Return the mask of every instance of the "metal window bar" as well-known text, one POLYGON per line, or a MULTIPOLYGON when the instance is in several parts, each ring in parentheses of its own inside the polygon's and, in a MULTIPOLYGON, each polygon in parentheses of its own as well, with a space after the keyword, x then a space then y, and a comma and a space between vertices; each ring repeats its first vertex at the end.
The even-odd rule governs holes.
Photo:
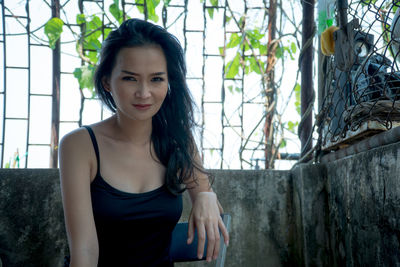
MULTIPOLYGON (((217 159, 219 168, 229 167, 229 162, 226 161, 225 154, 230 144, 227 144, 228 140, 225 134, 226 129, 232 129, 239 137, 239 156, 240 168, 256 167, 256 162, 252 162, 252 158, 256 158, 256 151, 264 152, 264 136, 261 137, 261 141, 249 140, 244 136, 246 132, 244 127, 246 123, 244 106, 251 104, 263 106, 265 104, 257 100, 249 99, 246 95, 246 88, 244 70, 244 66, 241 67, 241 75, 234 78, 226 78, 224 73, 227 60, 220 55, 207 51, 206 46, 206 32, 210 30, 209 25, 210 19, 207 11, 211 8, 223 14, 224 20, 223 26, 224 42, 224 46, 226 46, 228 35, 236 32, 228 29, 225 21, 226 15, 233 16, 238 16, 230 9, 228 0, 220 1, 217 7, 212 6, 206 1, 203 2, 203 25, 202 30, 191 30, 187 29, 188 13, 188 0, 183 0, 181 4, 172 3, 167 7, 165 13, 170 8, 181 8, 183 19, 184 26, 183 29, 184 47, 185 53, 189 45, 186 34, 192 32, 198 32, 203 36, 202 45, 202 62, 201 77, 188 77, 188 80, 201 80, 201 109, 200 148, 203 158, 209 156, 207 151, 218 151, 218 155, 217 159), (206 94, 205 71, 206 60, 214 57, 222 59, 222 82, 220 90, 220 99, 216 100, 206 99, 206 94), (205 129, 206 120, 210 118, 205 118, 205 110, 207 104, 217 104, 220 108, 220 113, 219 123, 222 130, 219 136, 220 140, 217 147, 211 147, 204 138, 205 134, 209 129, 205 129), (232 83, 241 86, 240 98, 242 103, 235 112, 240 120, 233 123, 228 120, 228 116, 226 112, 226 108, 229 104, 226 97, 227 85, 232 83), (248 147, 249 144, 256 142, 256 146, 248 147)), ((1 140, 2 150, 1 166, 4 166, 4 144, 6 143, 5 136, 6 120, 11 119, 6 116, 6 96, 7 92, 6 83, 6 68, 10 68, 13 66, 6 66, 6 19, 5 9, 7 0, 0 3, 3 12, 2 16, 3 26, 2 39, 4 58, 4 91, 0 93, 3 97, 3 135, 1 140)), ((90 15, 90 10, 86 8, 86 4, 94 4, 98 6, 103 10, 106 8, 103 0, 82 0, 78 2, 81 4, 80 11, 90 15)), ((61 120, 55 124, 71 123, 82 124, 82 116, 85 116, 83 110, 86 101, 93 100, 82 95, 80 108, 84 114, 77 120, 61 120)), ((248 6, 248 1, 244 1, 239 4, 242 4, 245 15, 251 9, 263 11, 266 17, 266 1, 259 2, 264 6, 248 6)), ((135 0, 129 1, 124 0, 120 2, 125 18, 133 7, 138 5, 135 0)), ((28 126, 27 130, 26 149, 33 146, 42 146, 46 144, 34 144, 29 143, 30 137, 30 108, 29 106, 27 120, 28 126)), ((44 94, 32 93, 30 89, 31 76, 30 69, 30 56, 29 54, 28 105, 29 105, 32 96, 49 96, 49 94, 44 94)), ((32 33, 38 29, 31 31, 29 22, 27 26, 28 43, 28 47, 35 46, 45 46, 42 44, 32 43, 30 38, 32 33)), ((65 13, 67 6, 72 4, 74 1, 65 1, 60 7, 60 13, 65 13)), ((26 4, 28 8, 27 17, 30 22, 29 1, 27 0, 26 4)), ((71 75, 71 73, 60 70, 58 75, 71 75)), ((163 21, 164 27, 168 26, 168 15, 163 21)), ((64 22, 69 26, 78 26, 76 23, 64 22)), ((103 27, 107 19, 103 14, 103 27)), ((246 56, 244 51, 242 51, 242 61, 246 56)), ((56 148, 55 144, 53 145, 53 156, 56 148)), ((105 117, 101 108, 101 118, 105 117)), ((28 158, 26 158, 25 167, 28 165, 28 158)), ((262 122, 263 114, 259 114, 262 122)), ((148 19, 145 13, 143 18, 148 19)), ((145 1, 143 7, 146 9, 145 1)), ((51 8, 45 0, 44 2, 51 8)), ((58 104, 54 104, 56 109, 58 104)), ((62 83, 60 87, 62 90, 62 83)))
POLYGON ((6 38, 5 9, 4 0, 1 2, 2 18, 2 38, 1 42, 3 46, 3 92, 0 93, 3 97, 2 126, 2 130, 1 147, 1 156, 0 165, 1 169, 4 165, 3 163, 4 161, 4 155, 5 133, 5 126, 6 104, 6 94, 7 90, 6 85, 7 80, 6 73, 6 58, 7 60, 6 53, 6 38))

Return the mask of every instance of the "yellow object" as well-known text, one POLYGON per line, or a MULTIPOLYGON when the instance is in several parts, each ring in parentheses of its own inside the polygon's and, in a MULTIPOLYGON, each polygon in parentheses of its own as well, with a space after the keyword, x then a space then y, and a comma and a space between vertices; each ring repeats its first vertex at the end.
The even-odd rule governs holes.
POLYGON ((321 33, 321 49, 323 54, 327 56, 332 55, 334 54, 335 50, 335 42, 333 37, 333 33, 340 28, 337 27, 335 26, 331 26, 321 33))

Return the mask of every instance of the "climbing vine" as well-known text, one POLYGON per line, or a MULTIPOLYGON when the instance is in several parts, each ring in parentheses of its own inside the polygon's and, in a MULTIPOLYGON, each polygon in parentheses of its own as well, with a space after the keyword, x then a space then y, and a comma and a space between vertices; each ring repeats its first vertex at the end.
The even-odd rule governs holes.
MULTIPOLYGON (((290 100, 280 104, 284 107, 276 111, 277 102, 276 98, 279 93, 279 87, 282 82, 283 72, 277 77, 269 75, 279 61, 282 69, 291 61, 295 64, 297 56, 299 44, 297 35, 300 31, 294 18, 289 16, 282 8, 283 1, 279 1, 279 19, 278 36, 273 40, 268 40, 268 26, 264 23, 260 26, 253 26, 247 23, 246 18, 247 14, 238 14, 229 9, 230 13, 226 13, 224 23, 228 23, 233 20, 241 31, 229 34, 224 46, 219 48, 219 52, 225 63, 224 72, 225 79, 234 79, 246 75, 257 75, 265 89, 259 93, 271 98, 270 89, 265 87, 273 84, 271 103, 266 104, 265 108, 271 112, 265 114, 263 118, 269 117, 270 128, 275 130, 263 134, 272 136, 263 137, 258 141, 260 145, 269 145, 270 152, 268 167, 273 168, 273 161, 279 157, 279 148, 284 148, 287 144, 287 140, 284 136, 285 131, 295 133, 298 125, 298 120, 292 117, 287 121, 282 121, 282 116, 290 100), (291 25, 293 32, 289 34, 283 30, 283 20, 291 25), (282 42, 282 37, 292 36, 292 40, 286 37, 286 42, 282 42), (268 64, 266 58, 272 59, 268 64)), ((76 51, 82 62, 81 66, 74 69, 73 74, 79 84, 83 104, 84 97, 83 90, 88 91, 91 98, 95 97, 93 78, 95 67, 98 61, 102 41, 106 38, 112 29, 119 26, 124 20, 130 18, 124 11, 119 0, 115 0, 107 7, 108 13, 104 11, 100 14, 85 15, 81 8, 80 13, 76 15, 76 24, 80 26, 81 32, 77 33, 59 18, 51 18, 45 25, 45 33, 48 39, 49 47, 54 48, 56 42, 67 28, 72 32, 76 39, 76 51), (105 24, 104 16, 111 14, 111 18, 107 17, 109 22, 105 24)), ((163 23, 166 15, 165 9, 170 5, 170 0, 135 0, 135 7, 147 19, 159 23, 160 17, 156 11, 161 6, 163 23)), ((290 97, 294 94, 295 99, 294 103, 296 111, 300 114, 300 86, 296 78, 290 97)), ((209 18, 213 19, 221 0, 208 0, 206 11, 209 18)), ((243 88, 230 85, 226 87, 230 93, 242 93, 243 88)), ((256 130, 250 133, 255 135, 246 137, 245 147, 256 134, 256 130)), ((79 4, 82 7, 82 1, 78 0, 79 4)), ((265 18, 269 13, 265 12, 265 18)))

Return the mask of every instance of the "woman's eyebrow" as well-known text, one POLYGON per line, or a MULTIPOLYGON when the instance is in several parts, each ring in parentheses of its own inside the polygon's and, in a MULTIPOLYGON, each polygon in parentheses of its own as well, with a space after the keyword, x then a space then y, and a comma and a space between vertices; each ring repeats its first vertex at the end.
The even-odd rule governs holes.
MULTIPOLYGON (((125 70, 122 70, 122 72, 128 74, 136 76, 140 76, 140 74, 133 72, 125 70)), ((153 76, 166 75, 166 72, 156 72, 154 73, 150 74, 153 76)))
POLYGON ((123 70, 121 71, 127 74, 138 76, 141 76, 139 74, 125 70, 123 70))
POLYGON ((152 75, 157 76, 162 75, 166 75, 166 72, 155 72, 157 73, 153 73, 152 75))

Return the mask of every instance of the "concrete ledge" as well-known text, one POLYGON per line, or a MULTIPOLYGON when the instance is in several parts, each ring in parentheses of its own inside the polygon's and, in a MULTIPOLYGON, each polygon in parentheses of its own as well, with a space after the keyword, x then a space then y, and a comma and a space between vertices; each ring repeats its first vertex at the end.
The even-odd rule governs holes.
MULTIPOLYGON (((225 211, 232 215, 231 243, 227 251, 226 266, 286 266, 290 261, 290 233, 288 212, 291 208, 290 203, 290 172, 284 171, 212 171, 216 176, 213 187, 218 194, 225 211)), ((0 169, 0 257, 3 261, 4 267, 62 266, 63 258, 68 253, 61 199, 58 170, 50 169, 0 169)), ((190 198, 185 194, 184 211, 181 220, 187 220, 190 209, 190 198)), ((184 263, 176 266, 211 266, 205 263, 184 263)))
POLYGON ((52 169, 33 170, 29 169, 0 169, 0 257, 3 263, 3 267, 20 266, 30 267, 45 266, 60 266, 67 249, 66 238, 58 175, 58 170, 52 169))
MULTIPOLYGON (((232 215, 231 243, 227 251, 226 266, 234 267, 301 266, 400 266, 400 143, 396 143, 324 164, 303 164, 290 171, 256 171, 214 170, 215 178, 213 187, 226 211, 232 215)), ((0 257, 3 262, 3 267, 61 266, 64 257, 68 252, 63 216, 58 171, 53 169, 0 169, 0 257)), ((190 198, 185 194, 183 220, 187 220, 190 209, 190 198)), ((183 263, 176 266, 211 266, 205 263, 183 263)))
POLYGON ((327 186, 329 196, 329 221, 330 226, 329 243, 334 266, 400 266, 400 143, 384 146, 330 163, 326 165, 328 175, 327 186))

